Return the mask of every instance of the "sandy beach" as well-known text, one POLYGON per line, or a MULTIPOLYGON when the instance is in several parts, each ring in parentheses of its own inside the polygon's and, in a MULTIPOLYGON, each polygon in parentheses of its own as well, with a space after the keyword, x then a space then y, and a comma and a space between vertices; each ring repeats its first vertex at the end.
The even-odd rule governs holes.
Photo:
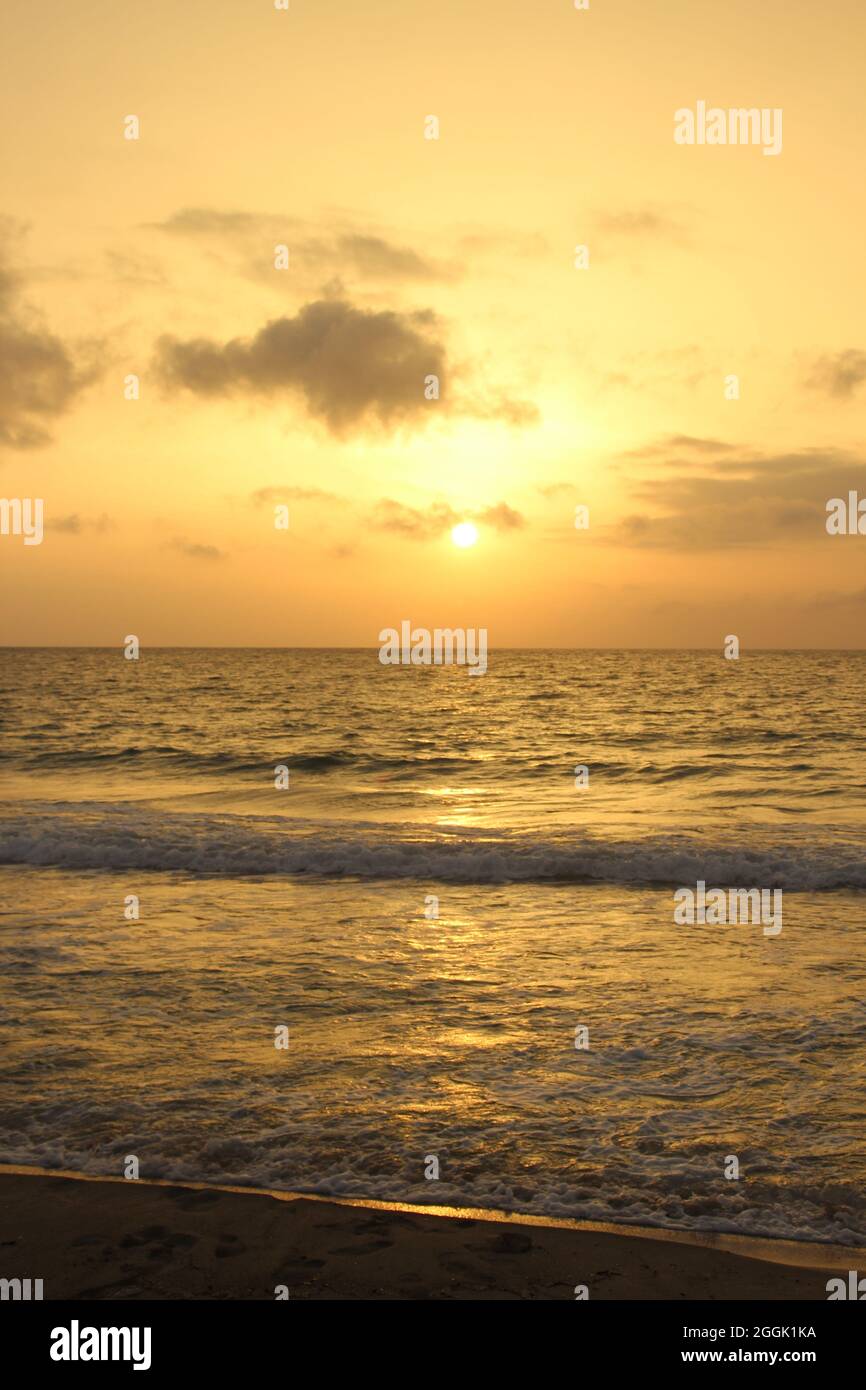
POLYGON ((45 1300, 239 1300, 274 1299, 277 1286, 285 1285, 291 1298, 318 1300, 339 1299, 574 1299, 576 1285, 586 1285, 591 1300, 824 1300, 831 1271, 856 1267, 859 1251, 708 1236, 705 1244, 651 1233, 572 1228, 480 1213, 443 1215, 290 1195, 0 1172, 0 1246, 3 1278, 43 1278, 45 1300))

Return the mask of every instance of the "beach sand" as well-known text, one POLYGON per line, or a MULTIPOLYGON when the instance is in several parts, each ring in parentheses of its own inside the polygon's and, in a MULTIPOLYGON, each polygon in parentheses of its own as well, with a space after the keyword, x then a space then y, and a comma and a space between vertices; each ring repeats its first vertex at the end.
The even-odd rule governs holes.
POLYGON ((61 1176, 5 1170, 0 1173, 0 1277, 43 1278, 45 1299, 122 1300, 153 1299, 245 1300, 274 1298, 279 1284, 295 1299, 575 1299, 575 1285, 586 1285, 592 1300, 824 1300, 830 1271, 857 1267, 858 1250, 709 1236, 691 1240, 625 1230, 534 1223, 525 1218, 448 1210, 449 1214, 241 1190, 61 1176))

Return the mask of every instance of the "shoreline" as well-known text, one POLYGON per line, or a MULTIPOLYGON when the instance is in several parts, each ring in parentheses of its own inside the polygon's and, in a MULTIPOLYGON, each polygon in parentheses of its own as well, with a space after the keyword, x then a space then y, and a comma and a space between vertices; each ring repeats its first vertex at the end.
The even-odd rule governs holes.
POLYGON ((688 1232, 447 1206, 437 1207, 163 1179, 130 1179, 0 1164, 0 1278, 43 1278, 45 1299, 273 1299, 278 1285, 300 1299, 574 1299, 576 1286, 585 1286, 590 1299, 825 1300, 828 1275, 866 1265, 866 1252, 860 1248, 707 1232, 688 1232))

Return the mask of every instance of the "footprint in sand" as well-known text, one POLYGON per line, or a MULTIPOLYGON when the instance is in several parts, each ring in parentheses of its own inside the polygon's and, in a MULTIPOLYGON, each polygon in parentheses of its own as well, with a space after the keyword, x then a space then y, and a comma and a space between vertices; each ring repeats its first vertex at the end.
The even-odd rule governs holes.
POLYGON ((128 1233, 119 1242, 120 1248, 124 1250, 148 1247, 147 1256, 148 1260, 163 1260, 172 1258, 177 1250, 194 1247, 198 1242, 198 1237, 188 1233, 172 1232, 165 1226, 154 1225, 142 1228, 136 1232, 128 1233))
POLYGON ((327 1252, 336 1256, 340 1255, 355 1256, 372 1254, 390 1247, 395 1243, 390 1239, 382 1236, 382 1238, 365 1242, 359 1242, 349 1246, 340 1247, 327 1252))
POLYGON ((485 1241, 481 1244, 466 1247, 482 1255, 519 1254, 527 1253, 534 1247, 530 1237, 520 1232, 502 1232, 495 1237, 485 1241))
POLYGON ((243 1244, 237 1236, 232 1233, 221 1232, 218 1237, 219 1243, 215 1249, 215 1253, 216 1257, 221 1258, 231 1257, 244 1253, 247 1247, 243 1244))
POLYGON ((446 1255, 439 1257, 439 1265, 447 1272, 459 1276, 463 1276, 472 1275, 477 1277, 479 1274, 479 1268, 463 1260, 446 1255))
POLYGON ((280 1269, 285 1276, 299 1278, 306 1274, 323 1267, 326 1261, 322 1260, 300 1256, 290 1256, 281 1264, 280 1269))
MULTIPOLYGON (((384 1227, 384 1223, 380 1220, 374 1218, 360 1221, 349 1226, 349 1230, 354 1234, 361 1235, 373 1235, 378 1237, 383 1235, 384 1227)), ((345 1225, 342 1229, 346 1230, 345 1225)))

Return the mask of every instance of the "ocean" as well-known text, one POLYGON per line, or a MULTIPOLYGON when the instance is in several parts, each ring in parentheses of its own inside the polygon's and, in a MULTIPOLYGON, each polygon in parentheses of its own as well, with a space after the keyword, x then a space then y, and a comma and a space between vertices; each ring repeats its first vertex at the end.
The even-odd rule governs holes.
POLYGON ((749 652, 730 662, 718 651, 490 651, 487 674, 471 678, 466 668, 381 666, 376 650, 146 650, 133 662, 119 649, 5 649, 0 654, 3 742, 0 814, 0 1161, 120 1176, 133 1155, 141 1175, 674 1228, 859 1244, 866 1242, 866 956, 864 952, 866 760, 863 703, 866 652, 749 652), (783 930, 771 937, 756 923, 678 925, 673 893, 702 881, 709 887, 782 889, 783 930))

